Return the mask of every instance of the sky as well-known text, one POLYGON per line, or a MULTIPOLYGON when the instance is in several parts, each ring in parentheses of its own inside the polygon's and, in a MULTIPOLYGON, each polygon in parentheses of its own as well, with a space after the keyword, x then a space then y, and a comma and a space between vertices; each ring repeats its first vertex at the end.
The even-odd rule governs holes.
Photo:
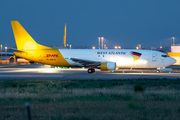
POLYGON ((12 20, 18 20, 20 23, 26 30, 34 39, 38 43, 43 45, 50 46, 54 45, 61 46, 63 45, 63 41, 64 27, 67 22, 67 43, 73 46, 87 46, 92 49, 92 45, 98 47, 98 37, 104 37, 104 43, 107 47, 112 48, 116 45, 120 46, 123 48, 135 48, 137 44, 141 44, 142 48, 150 47, 152 46, 159 47, 160 45, 165 46, 170 46, 172 42, 172 37, 175 37, 176 44, 180 43, 180 0, 31 0, 27 1, 23 0, 0 0, 0 43, 4 46, 15 46, 15 41, 10 22, 12 20))

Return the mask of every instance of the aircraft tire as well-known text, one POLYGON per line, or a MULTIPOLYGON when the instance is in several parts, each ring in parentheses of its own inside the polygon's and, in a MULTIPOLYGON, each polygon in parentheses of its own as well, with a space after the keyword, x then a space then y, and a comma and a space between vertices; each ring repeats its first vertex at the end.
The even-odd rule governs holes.
POLYGON ((88 69, 87 72, 90 73, 94 73, 95 71, 95 69, 88 69))
POLYGON ((92 69, 88 69, 87 71, 88 73, 92 73, 92 69))

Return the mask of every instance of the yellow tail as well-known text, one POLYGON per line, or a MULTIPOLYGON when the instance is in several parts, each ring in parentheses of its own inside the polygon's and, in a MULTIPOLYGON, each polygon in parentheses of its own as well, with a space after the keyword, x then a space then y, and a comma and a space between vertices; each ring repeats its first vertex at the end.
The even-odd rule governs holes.
POLYGON ((13 30, 14 36, 16 43, 18 51, 19 50, 25 50, 40 49, 52 49, 52 48, 41 45, 35 42, 34 40, 22 26, 18 21, 11 21, 12 28, 13 30))
POLYGON ((66 22, 65 24, 64 35, 64 39, 63 46, 66 47, 66 22))

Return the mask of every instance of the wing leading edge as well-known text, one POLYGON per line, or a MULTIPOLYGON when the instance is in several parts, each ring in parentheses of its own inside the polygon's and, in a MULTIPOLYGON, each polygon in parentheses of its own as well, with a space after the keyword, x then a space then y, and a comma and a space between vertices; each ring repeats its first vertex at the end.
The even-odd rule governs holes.
POLYGON ((101 62, 94 61, 81 59, 75 58, 67 58, 65 59, 69 59, 75 62, 83 65, 84 66, 96 66, 100 65, 101 62))

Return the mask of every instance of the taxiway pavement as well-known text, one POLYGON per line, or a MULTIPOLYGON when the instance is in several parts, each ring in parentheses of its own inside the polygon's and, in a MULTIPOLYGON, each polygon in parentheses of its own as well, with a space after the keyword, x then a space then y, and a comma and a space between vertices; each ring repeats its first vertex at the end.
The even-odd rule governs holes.
POLYGON ((14 68, 8 67, 10 68, 0 68, 0 79, 10 79, 15 80, 19 79, 30 80, 34 79, 51 80, 112 80, 131 79, 136 79, 141 78, 141 79, 145 78, 150 79, 160 79, 164 78, 171 79, 175 79, 180 78, 180 73, 146 73, 142 71, 143 72, 130 72, 124 71, 116 72, 106 72, 98 70, 93 74, 89 74, 87 73, 87 69, 75 69, 77 68, 70 69, 64 68, 66 69, 45 68, 41 68, 25 67, 12 67, 14 68))

